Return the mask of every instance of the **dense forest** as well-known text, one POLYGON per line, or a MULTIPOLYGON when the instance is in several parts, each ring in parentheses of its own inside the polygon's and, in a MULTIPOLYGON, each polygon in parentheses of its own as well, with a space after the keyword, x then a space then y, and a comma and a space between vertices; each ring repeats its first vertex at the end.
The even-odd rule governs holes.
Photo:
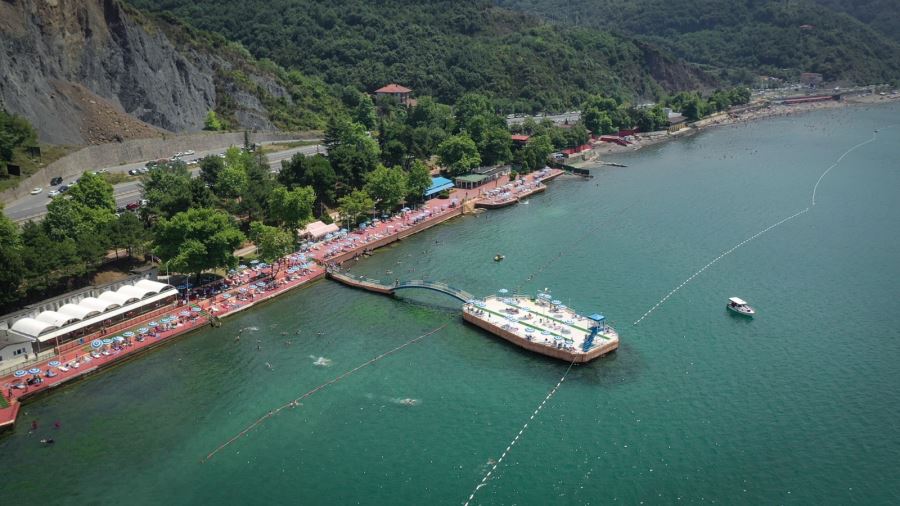
POLYGON ((501 6, 539 15, 567 26, 583 26, 610 30, 633 36, 669 50, 688 61, 703 65, 720 78, 748 82, 756 75, 763 74, 786 78, 796 77, 799 72, 819 72, 829 81, 845 81, 868 84, 897 81, 900 77, 900 49, 897 20, 900 11, 897 0, 794 0, 790 2, 767 0, 495 0, 501 6), (873 23, 870 28, 863 21, 873 23))
POLYGON ((501 112, 524 112, 567 109, 583 102, 590 94, 601 92, 617 96, 657 98, 665 92, 697 89, 716 84, 710 77, 650 45, 629 38, 587 28, 562 29, 531 16, 494 7, 488 0, 438 1, 387 0, 375 3, 359 0, 343 0, 325 3, 308 0, 129 0, 134 5, 158 13, 173 16, 194 27, 215 32, 240 43, 253 54, 328 83, 370 91, 390 82, 398 82, 414 89, 417 95, 428 95, 449 104, 470 90, 489 94, 501 112))

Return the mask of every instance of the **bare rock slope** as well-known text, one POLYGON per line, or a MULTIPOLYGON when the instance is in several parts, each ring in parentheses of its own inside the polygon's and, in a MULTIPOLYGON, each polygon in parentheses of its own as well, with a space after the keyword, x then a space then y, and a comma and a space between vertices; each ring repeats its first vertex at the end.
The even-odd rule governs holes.
MULTIPOLYGON (((0 0, 0 101, 7 110, 25 116, 36 126, 42 141, 57 144, 90 144, 157 135, 163 130, 174 132, 196 131, 202 129, 207 112, 217 108, 217 101, 227 100, 237 123, 246 128, 273 129, 261 99, 251 91, 236 89, 235 83, 225 79, 235 64, 220 56, 193 46, 179 47, 159 28, 114 0, 0 0)), ((273 76, 253 75, 254 81, 264 83, 256 89, 268 89, 282 95, 287 94, 273 76)))

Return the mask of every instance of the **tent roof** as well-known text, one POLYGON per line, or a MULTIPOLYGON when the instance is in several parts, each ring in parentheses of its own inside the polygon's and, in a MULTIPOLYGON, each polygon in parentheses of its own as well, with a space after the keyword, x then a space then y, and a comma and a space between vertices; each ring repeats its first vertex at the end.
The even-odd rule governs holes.
POLYGON ((461 176, 454 178, 458 181, 476 183, 480 182, 487 178, 487 175, 473 174, 469 174, 467 175, 461 176))
POLYGON ((57 329, 58 327, 49 323, 26 317, 18 320, 12 325, 11 330, 30 337, 37 337, 44 333, 57 329))
POLYGON ((424 195, 429 196, 442 191, 453 187, 453 182, 447 178, 441 177, 432 177, 432 182, 430 187, 425 191, 424 195))

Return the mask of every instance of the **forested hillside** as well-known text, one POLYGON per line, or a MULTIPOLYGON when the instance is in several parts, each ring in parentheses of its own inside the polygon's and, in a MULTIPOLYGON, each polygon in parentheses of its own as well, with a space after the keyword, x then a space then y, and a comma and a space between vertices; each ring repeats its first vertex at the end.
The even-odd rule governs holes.
POLYGON ((498 5, 540 15, 564 25, 604 28, 636 36, 671 51, 688 61, 706 65, 722 76, 746 80, 757 74, 791 77, 805 71, 822 73, 827 80, 866 83, 892 81, 900 78, 900 56, 897 0, 794 0, 789 2, 769 0, 495 0, 498 5), (883 33, 865 25, 860 19, 869 21, 883 33), (835 11, 832 7, 851 13, 858 18, 835 11), (894 39, 887 38, 884 33, 894 34, 894 39))
POLYGON ((152 11, 170 13, 189 24, 221 34, 244 45, 256 58, 269 58, 279 64, 332 83, 371 91, 389 82, 399 82, 414 89, 417 95, 430 95, 445 103, 451 103, 468 91, 482 91, 493 95, 495 104, 505 111, 560 110, 581 103, 589 94, 598 92, 629 97, 657 97, 665 91, 695 89, 714 84, 709 77, 647 44, 592 29, 564 30, 533 17, 494 7, 489 0, 434 1, 392 0, 373 2, 362 0, 340 0, 332 2, 305 0, 129 0, 135 5, 152 11))

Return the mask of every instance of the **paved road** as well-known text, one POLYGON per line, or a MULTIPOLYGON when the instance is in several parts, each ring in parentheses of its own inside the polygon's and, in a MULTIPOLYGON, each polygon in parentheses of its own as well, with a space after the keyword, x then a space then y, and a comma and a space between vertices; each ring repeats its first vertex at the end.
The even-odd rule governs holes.
MULTIPOLYGON (((540 122, 545 119, 549 119, 558 124, 565 124, 567 121, 569 125, 575 123, 580 119, 581 111, 574 111, 561 114, 541 116, 533 116, 532 118, 537 122, 540 122)), ((508 125, 514 125, 523 123, 527 117, 532 117, 530 116, 522 117, 507 118, 506 120, 508 125)))
MULTIPOLYGON (((46 207, 50 200, 47 193, 54 188, 44 188, 43 192, 37 195, 27 195, 5 206, 3 213, 15 222, 21 222, 42 217, 46 212, 46 207)), ((290 158, 295 154, 300 153, 311 155, 320 152, 325 153, 325 148, 320 145, 312 145, 285 150, 267 155, 269 163, 273 170, 280 170, 282 161, 290 158)), ((135 180, 114 185, 114 194, 117 206, 121 207, 140 198, 140 181, 135 180)), ((126 173, 130 170, 144 166, 146 162, 137 163, 105 168, 112 173, 126 173)), ((202 158, 209 155, 216 155, 225 151, 224 147, 223 149, 200 152, 185 158, 185 161, 202 158)), ((63 184, 70 185, 77 179, 73 177, 65 180, 63 184)), ((195 166, 190 170, 194 176, 199 172, 199 168, 195 166)))

